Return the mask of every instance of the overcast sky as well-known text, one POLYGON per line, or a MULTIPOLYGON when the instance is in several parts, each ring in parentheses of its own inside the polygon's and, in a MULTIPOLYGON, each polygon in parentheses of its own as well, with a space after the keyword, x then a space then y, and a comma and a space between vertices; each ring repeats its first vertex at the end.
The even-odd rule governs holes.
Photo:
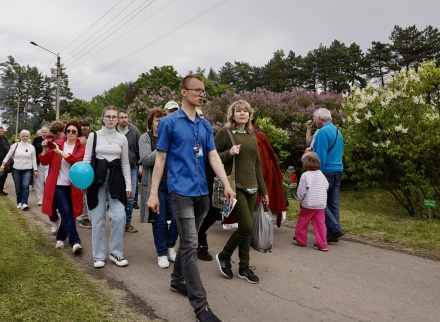
POLYGON ((32 45, 30 41, 59 54, 68 74, 72 91, 75 97, 87 100, 122 82, 135 81, 139 75, 156 66, 172 65, 182 77, 198 67, 218 71, 226 62, 243 61, 255 66, 263 66, 270 60, 276 50, 282 49, 287 53, 291 50, 302 56, 322 44, 328 47, 335 38, 349 45, 355 41, 365 51, 370 47, 372 41, 388 42, 392 30, 395 25, 405 28, 414 24, 420 31, 429 25, 440 28, 440 0, 372 0, 366 1, 346 0, 146 0, 0 0, 1 15, 0 24, 0 62, 4 62, 10 54, 22 65, 36 66, 47 75, 56 62, 56 56, 32 45))

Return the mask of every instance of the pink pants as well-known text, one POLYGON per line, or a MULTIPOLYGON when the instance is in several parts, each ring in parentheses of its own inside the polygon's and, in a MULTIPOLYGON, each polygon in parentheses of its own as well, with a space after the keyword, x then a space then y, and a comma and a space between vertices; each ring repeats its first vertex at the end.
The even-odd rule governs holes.
POLYGON ((306 245, 307 241, 308 225, 311 220, 316 238, 316 246, 320 248, 327 248, 326 230, 325 221, 325 216, 324 209, 310 209, 301 207, 299 216, 297 222, 295 232, 296 239, 298 243, 306 245))

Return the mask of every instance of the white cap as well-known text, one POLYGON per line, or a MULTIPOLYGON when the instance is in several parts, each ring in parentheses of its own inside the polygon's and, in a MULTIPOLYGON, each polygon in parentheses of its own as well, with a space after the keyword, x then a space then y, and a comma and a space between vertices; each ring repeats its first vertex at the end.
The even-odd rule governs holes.
POLYGON ((169 101, 164 107, 165 110, 178 109, 179 107, 179 105, 174 101, 169 101))

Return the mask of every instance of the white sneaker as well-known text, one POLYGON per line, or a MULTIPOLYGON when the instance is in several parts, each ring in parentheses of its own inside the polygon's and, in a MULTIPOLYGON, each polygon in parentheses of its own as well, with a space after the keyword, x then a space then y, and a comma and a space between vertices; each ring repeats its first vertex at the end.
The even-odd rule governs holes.
POLYGON ((168 260, 172 262, 174 262, 176 257, 176 252, 174 248, 168 248, 168 260))
POLYGON ((42 201, 40 201, 42 200, 38 201, 37 205, 40 206, 42 205, 42 201))
POLYGON ((123 267, 128 265, 128 261, 122 256, 118 256, 111 254, 109 254, 109 258, 118 266, 123 267))
POLYGON ((21 209, 22 205, 20 202, 17 206, 17 209, 21 209))
POLYGON ((57 233, 58 229, 58 223, 59 221, 55 222, 51 222, 51 234, 54 235, 57 233))
POLYGON ((170 264, 168 260, 167 256, 159 256, 158 259, 158 266, 163 269, 167 268, 171 265, 170 264))
POLYGON ((29 206, 26 204, 22 204, 21 209, 24 210, 29 210, 29 206))
POLYGON ((82 250, 82 246, 78 243, 77 243, 73 246, 72 250, 74 254, 79 254, 82 250))
POLYGON ((94 263, 94 267, 97 268, 101 268, 105 266, 105 261, 103 260, 95 260, 94 263))
POLYGON ((54 246, 58 249, 62 249, 66 246, 65 245, 64 241, 58 240, 57 239, 56 246, 54 246))

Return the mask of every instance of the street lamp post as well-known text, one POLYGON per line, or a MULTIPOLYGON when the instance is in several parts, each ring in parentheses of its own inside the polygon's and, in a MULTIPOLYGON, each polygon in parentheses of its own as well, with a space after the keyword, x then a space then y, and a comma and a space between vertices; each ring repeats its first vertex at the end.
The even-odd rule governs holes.
POLYGON ((56 97, 56 120, 60 119, 59 118, 60 108, 60 87, 61 67, 60 58, 59 54, 57 54, 43 47, 32 41, 30 43, 35 46, 39 47, 57 56, 57 78, 56 97))

